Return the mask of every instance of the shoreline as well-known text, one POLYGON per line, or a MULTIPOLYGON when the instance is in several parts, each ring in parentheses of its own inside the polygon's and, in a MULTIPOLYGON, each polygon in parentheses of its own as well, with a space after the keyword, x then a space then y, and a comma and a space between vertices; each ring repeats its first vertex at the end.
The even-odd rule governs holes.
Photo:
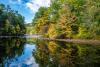
POLYGON ((70 43, 81 44, 87 44, 96 45, 100 45, 100 40, 87 39, 61 39, 49 38, 42 38, 44 37, 33 35, 35 36, 0 36, 0 38, 13 38, 13 37, 17 38, 15 37, 20 38, 32 38, 44 40, 53 41, 58 41, 70 43))
POLYGON ((96 45, 100 45, 100 40, 94 40, 90 39, 92 40, 82 39, 57 39, 45 38, 37 38, 39 39, 51 41, 60 41, 70 43, 83 44, 87 44, 96 45))

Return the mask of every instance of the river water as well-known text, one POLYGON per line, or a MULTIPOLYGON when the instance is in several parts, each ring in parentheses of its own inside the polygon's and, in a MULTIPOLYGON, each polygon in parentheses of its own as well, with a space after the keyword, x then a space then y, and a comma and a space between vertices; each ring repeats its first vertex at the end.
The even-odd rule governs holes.
POLYGON ((0 67, 99 67, 100 65, 100 48, 99 44, 98 46, 86 44, 87 45, 79 44, 75 44, 63 42, 46 41, 42 40, 37 40, 33 38, 0 38, 0 67))

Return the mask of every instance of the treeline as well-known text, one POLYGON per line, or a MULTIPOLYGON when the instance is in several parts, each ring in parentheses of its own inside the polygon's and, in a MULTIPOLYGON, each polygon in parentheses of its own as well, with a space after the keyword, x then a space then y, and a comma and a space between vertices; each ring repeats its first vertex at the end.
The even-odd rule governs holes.
POLYGON ((0 4, 0 36, 7 36, 14 35, 12 36, 21 35, 25 34, 26 30, 24 24, 25 20, 24 22, 24 17, 17 12, 19 11, 15 11, 11 9, 9 5, 6 6, 2 4, 0 4))
POLYGON ((51 0, 51 4, 50 7, 46 8, 47 7, 41 7, 39 10, 36 14, 34 20, 33 18, 34 33, 37 34, 42 34, 47 37, 52 38, 73 38, 90 39, 100 39, 100 1, 98 0, 51 0))

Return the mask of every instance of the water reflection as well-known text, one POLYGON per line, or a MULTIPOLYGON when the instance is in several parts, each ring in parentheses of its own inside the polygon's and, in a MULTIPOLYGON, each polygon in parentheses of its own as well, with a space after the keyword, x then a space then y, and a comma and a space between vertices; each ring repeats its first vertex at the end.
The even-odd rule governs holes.
POLYGON ((5 65, 9 67, 10 63, 10 61, 14 61, 11 59, 14 58, 16 59, 13 59, 17 61, 16 57, 20 56, 23 52, 25 41, 26 43, 26 39, 15 38, 11 39, 13 38, 0 38, 0 62, 1 66, 4 66, 5 65))
POLYGON ((39 65, 39 67, 99 67, 100 63, 100 46, 83 45, 74 44, 70 44, 62 42, 56 42, 50 41, 52 42, 44 42, 46 43, 42 42, 39 42, 37 45, 37 49, 35 53, 32 55, 35 57, 36 61, 39 65))
POLYGON ((100 63, 100 46, 82 45, 83 44, 77 45, 79 44, 74 44, 68 43, 70 44, 63 42, 46 41, 39 40, 41 41, 37 40, 33 40, 35 39, 29 40, 31 39, 26 40, 25 38, 4 38, 0 39, 0 67, 99 67, 100 63))

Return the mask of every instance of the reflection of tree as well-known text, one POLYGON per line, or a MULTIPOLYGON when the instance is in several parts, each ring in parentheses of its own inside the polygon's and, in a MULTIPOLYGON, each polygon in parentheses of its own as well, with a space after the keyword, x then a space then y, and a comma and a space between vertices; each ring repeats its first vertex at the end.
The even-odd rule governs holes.
POLYGON ((21 55, 23 51, 24 47, 24 42, 25 44, 26 39, 18 38, 1 38, 0 41, 0 63, 2 63, 4 65, 6 63, 10 64, 7 62, 7 61, 11 59, 21 55), (6 61, 6 62, 5 63, 5 61, 6 61))
POLYGON ((71 64, 72 63, 71 59, 72 61, 71 56, 71 51, 73 50, 69 49, 66 49, 62 47, 54 42, 49 42, 47 46, 47 44, 42 42, 43 43, 39 43, 37 46, 37 50, 34 55, 35 58, 38 64, 39 62, 40 66, 41 67, 48 67, 46 66, 53 67, 60 67, 58 66, 62 67, 65 67, 71 64))
POLYGON ((93 67, 93 65, 100 64, 100 54, 99 50, 100 52, 100 47, 96 47, 87 45, 81 45, 69 44, 62 42, 64 43, 60 42, 55 42, 57 43, 53 42, 49 42, 47 43, 41 42, 37 44, 37 50, 34 54, 33 56, 35 57, 36 61, 39 65, 41 67, 77 67, 75 66, 82 67, 80 66, 87 67, 85 66, 93 67))
POLYGON ((52 61, 53 65, 55 63, 57 67, 60 67, 58 66, 63 67, 69 66, 67 67, 73 67, 73 63, 72 58, 74 56, 71 55, 72 51, 72 48, 68 48, 65 43, 61 43, 49 42, 49 45, 48 46, 50 54, 52 61))
POLYGON ((37 45, 37 50, 34 54, 34 56, 36 60, 37 63, 39 63, 39 67, 48 67, 46 66, 50 63, 48 62, 49 60, 49 54, 47 46, 45 43, 42 42, 37 45))

